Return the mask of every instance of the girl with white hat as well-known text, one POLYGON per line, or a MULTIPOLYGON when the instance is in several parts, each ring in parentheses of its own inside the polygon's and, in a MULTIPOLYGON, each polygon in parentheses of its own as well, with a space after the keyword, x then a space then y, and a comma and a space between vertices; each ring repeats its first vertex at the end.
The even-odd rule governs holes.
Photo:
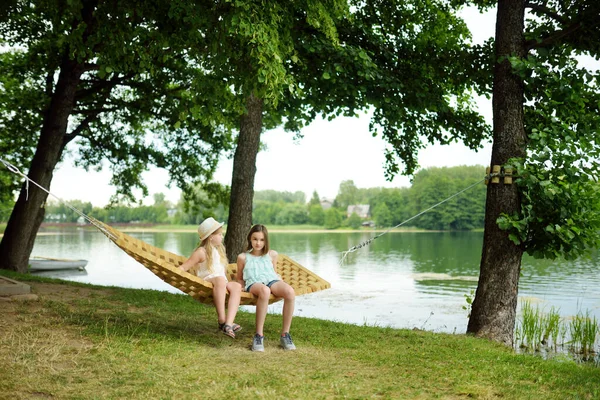
POLYGON ((180 267, 184 271, 194 274, 213 284, 213 300, 217 312, 219 329, 226 335, 235 338, 235 333, 241 330, 241 326, 233 322, 239 307, 242 288, 239 282, 229 282, 226 275, 227 265, 227 259, 223 239, 222 224, 210 216, 199 225, 198 232, 200 239, 200 245, 180 267), (229 299, 226 311, 225 303, 227 291, 229 294, 229 299))

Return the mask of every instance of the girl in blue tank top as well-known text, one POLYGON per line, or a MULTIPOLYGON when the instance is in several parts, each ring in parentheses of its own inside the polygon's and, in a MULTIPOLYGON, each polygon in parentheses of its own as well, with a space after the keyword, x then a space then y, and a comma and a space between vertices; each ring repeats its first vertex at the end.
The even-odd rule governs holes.
POLYGON ((289 333, 293 316, 295 297, 294 289, 288 284, 284 282, 276 272, 277 258, 277 252, 270 249, 267 228, 263 225, 253 225, 247 237, 247 251, 238 255, 237 262, 237 279, 244 289, 257 297, 256 308, 256 333, 253 338, 252 351, 264 351, 264 334, 263 329, 270 295, 284 299, 283 312, 283 325, 280 338, 280 345, 286 350, 295 350, 296 348, 289 333))

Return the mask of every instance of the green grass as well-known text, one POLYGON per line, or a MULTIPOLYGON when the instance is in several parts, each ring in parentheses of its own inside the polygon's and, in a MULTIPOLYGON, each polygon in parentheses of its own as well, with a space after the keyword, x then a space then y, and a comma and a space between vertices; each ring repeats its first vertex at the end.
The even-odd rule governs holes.
POLYGON ((538 357, 516 354, 510 349, 492 342, 463 335, 442 334, 423 331, 352 325, 299 317, 294 318, 292 332, 298 351, 285 352, 277 347, 281 319, 280 315, 268 315, 265 327, 266 352, 257 354, 249 351, 254 323, 254 314, 240 313, 237 321, 245 328, 234 341, 217 331, 214 308, 196 303, 191 297, 149 290, 109 288, 51 280, 0 271, 2 275, 27 282, 40 297, 40 301, 0 303, 0 392, 4 398, 117 399, 177 398, 228 399, 238 398, 267 399, 289 398, 294 399, 380 398, 384 399, 475 398, 535 399, 600 398, 600 369, 566 360, 544 360, 538 357))

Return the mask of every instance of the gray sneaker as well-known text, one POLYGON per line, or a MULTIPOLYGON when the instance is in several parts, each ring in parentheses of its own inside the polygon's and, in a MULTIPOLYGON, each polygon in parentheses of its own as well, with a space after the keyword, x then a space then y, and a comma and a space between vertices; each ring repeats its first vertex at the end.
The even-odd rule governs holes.
POLYGON ((289 333, 286 332, 283 336, 280 337, 280 343, 281 347, 285 350, 296 350, 296 346, 295 346, 289 333))
POLYGON ((252 351, 255 351, 264 352, 264 336, 260 336, 258 333, 254 335, 253 340, 252 347, 252 351))

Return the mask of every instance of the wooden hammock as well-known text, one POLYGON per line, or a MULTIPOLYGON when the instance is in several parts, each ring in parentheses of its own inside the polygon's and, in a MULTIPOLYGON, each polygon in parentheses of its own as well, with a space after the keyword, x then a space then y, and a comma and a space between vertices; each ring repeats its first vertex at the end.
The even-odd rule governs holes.
MULTIPOLYGON (((121 249, 168 284, 191 296, 202 303, 213 304, 212 290, 213 284, 189 273, 185 272, 178 268, 187 258, 153 246, 141 240, 135 238, 90 217, 90 222, 95 226, 121 249)), ((283 254, 279 254, 276 271, 284 281, 293 287, 296 295, 306 294, 330 288, 331 284, 283 254)), ((247 292, 242 292, 240 305, 256 305, 256 297, 247 292)), ((237 264, 229 264, 227 268, 227 273, 229 281, 236 280, 237 264)), ((271 296, 269 303, 277 302, 282 299, 271 296)))

